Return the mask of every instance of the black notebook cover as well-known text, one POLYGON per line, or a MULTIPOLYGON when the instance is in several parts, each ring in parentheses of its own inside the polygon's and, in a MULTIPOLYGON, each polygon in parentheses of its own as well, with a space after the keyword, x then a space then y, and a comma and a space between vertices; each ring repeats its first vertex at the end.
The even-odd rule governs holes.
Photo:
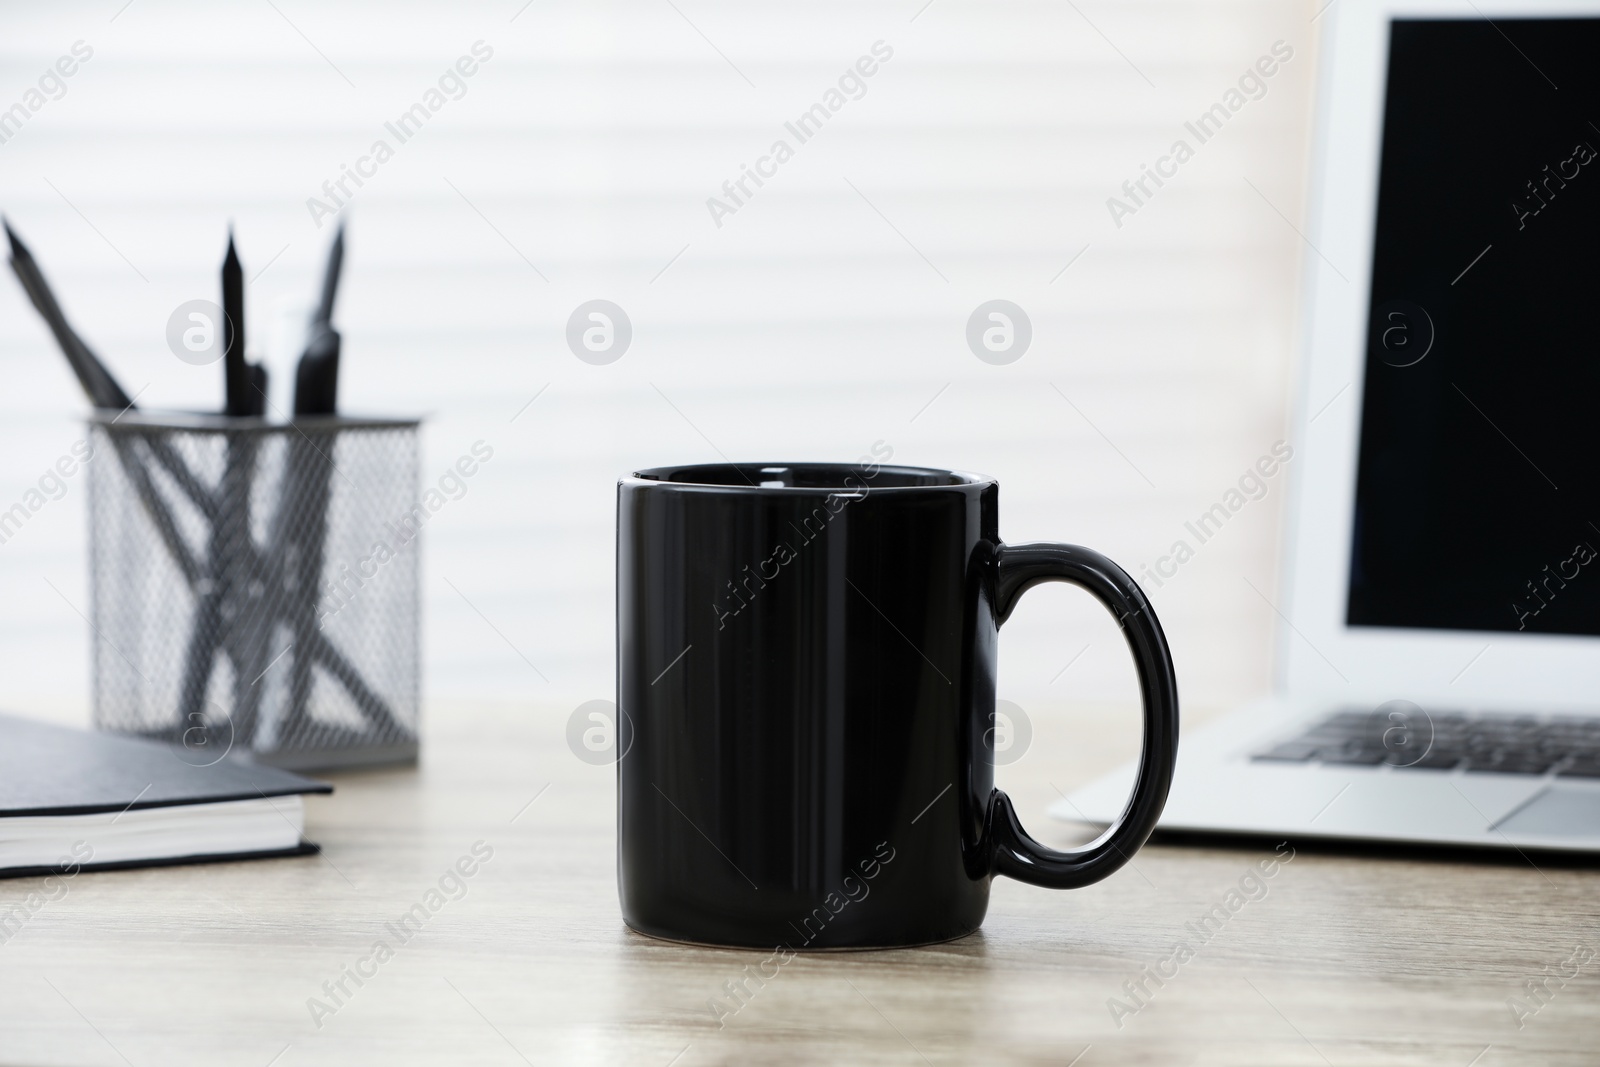
MULTIPOLYGON (((172 746, 156 741, 113 734, 82 731, 0 713, 0 818, 27 816, 66 816, 332 792, 333 786, 283 770, 227 758, 209 766, 195 766, 183 760, 172 746)), ((296 848, 265 853, 200 856, 84 865, 84 870, 249 858, 264 855, 295 855, 316 851, 316 846, 303 842, 296 848)), ((47 872, 48 868, 0 868, 0 878, 47 872)))

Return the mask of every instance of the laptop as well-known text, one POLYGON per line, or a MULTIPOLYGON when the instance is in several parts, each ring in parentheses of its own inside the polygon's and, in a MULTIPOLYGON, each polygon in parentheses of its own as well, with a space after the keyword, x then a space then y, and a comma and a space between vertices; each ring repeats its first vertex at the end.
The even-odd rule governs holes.
MULTIPOLYGON (((1600 851, 1600 62, 1600 2, 1511 5, 1483 0, 1333 0, 1322 17, 1317 130, 1305 246, 1305 306, 1280 587, 1270 595, 1277 618, 1273 694, 1184 737, 1161 830, 1568 851, 1600 851)), ((1109 824, 1127 803, 1131 765, 1055 803, 1054 816, 1109 824)))

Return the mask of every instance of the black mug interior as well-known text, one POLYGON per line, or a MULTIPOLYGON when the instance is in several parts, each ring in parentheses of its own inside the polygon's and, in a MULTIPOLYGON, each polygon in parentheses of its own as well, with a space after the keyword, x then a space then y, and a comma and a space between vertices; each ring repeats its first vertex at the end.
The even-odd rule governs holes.
POLYGON ((654 468, 634 472, 634 477, 642 480, 685 485, 724 486, 740 488, 794 488, 845 492, 858 491, 865 485, 870 490, 905 488, 919 488, 981 484, 991 480, 983 476, 936 469, 898 466, 876 466, 875 474, 857 464, 805 463, 769 464, 730 464, 726 463, 654 468))

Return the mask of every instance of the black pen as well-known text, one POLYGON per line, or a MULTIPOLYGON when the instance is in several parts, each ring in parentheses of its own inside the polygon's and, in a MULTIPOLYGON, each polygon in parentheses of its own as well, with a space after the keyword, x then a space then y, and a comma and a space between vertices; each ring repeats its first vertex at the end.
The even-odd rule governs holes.
POLYGON ((297 366, 293 413, 297 415, 332 415, 337 411, 337 391, 341 338, 331 326, 331 318, 341 273, 344 250, 344 228, 341 222, 330 249, 318 306, 312 318, 307 346, 297 366))

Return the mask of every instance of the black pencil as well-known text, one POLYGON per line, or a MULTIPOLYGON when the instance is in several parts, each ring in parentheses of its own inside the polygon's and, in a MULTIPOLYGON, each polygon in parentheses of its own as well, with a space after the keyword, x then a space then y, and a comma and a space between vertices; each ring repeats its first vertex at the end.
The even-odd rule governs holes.
POLYGON ((221 277, 224 319, 225 414, 237 417, 251 415, 254 409, 251 373, 245 362, 244 286, 241 266, 230 229, 228 244, 221 277))
POLYGON ((96 407, 124 410, 134 407, 133 402, 100 361, 72 329, 30 251, 10 226, 8 220, 3 224, 10 244, 10 264, 31 301, 45 320, 85 393, 96 407))
POLYGON ((344 224, 340 222, 330 249, 324 275, 319 304, 313 320, 313 327, 326 327, 331 321, 338 286, 340 281, 344 251, 344 224))

